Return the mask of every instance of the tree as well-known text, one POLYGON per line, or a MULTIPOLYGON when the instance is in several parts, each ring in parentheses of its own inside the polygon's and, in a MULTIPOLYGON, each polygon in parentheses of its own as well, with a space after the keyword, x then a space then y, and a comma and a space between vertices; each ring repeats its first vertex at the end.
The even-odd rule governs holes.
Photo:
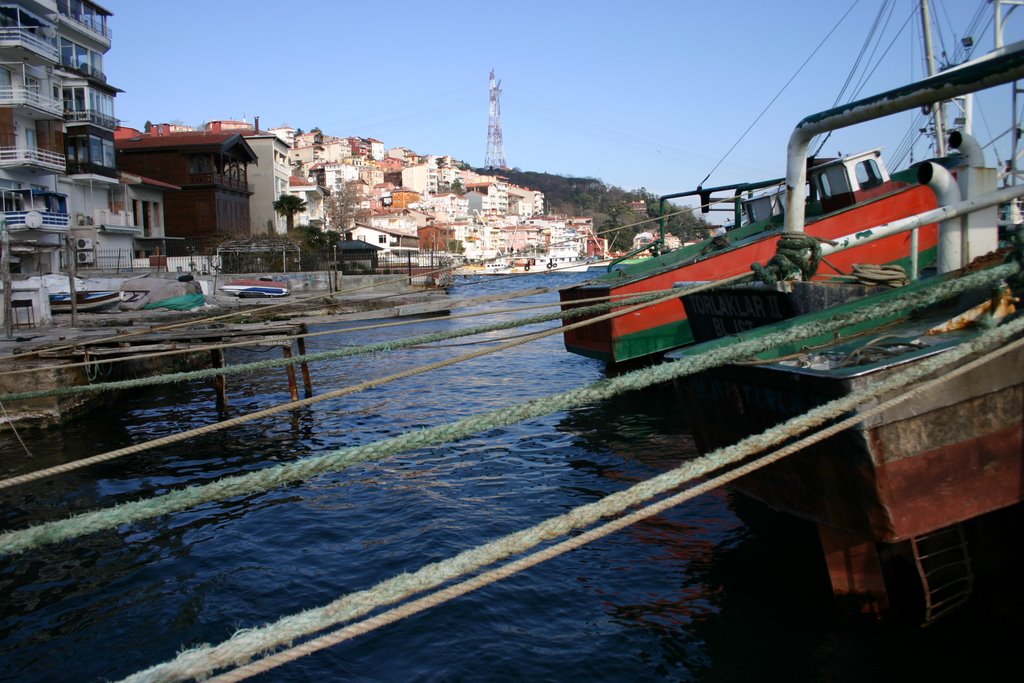
POLYGON ((282 194, 272 205, 276 213, 286 218, 287 231, 292 232, 294 225, 294 218, 296 214, 300 213, 306 209, 306 202, 294 195, 286 194, 282 194))
POLYGON ((325 211, 330 227, 342 233, 350 229, 356 221, 366 217, 367 212, 359 208, 359 204, 361 197, 359 190, 359 181, 348 181, 334 190, 325 201, 325 211))

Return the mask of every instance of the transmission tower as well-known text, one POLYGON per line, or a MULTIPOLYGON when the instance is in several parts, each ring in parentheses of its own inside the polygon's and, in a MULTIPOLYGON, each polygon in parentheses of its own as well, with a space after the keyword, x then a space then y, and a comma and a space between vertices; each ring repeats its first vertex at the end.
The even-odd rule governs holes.
POLYGON ((498 168, 503 169, 507 167, 504 155, 502 133, 500 119, 500 106, 499 97, 501 93, 500 82, 495 80, 495 75, 492 68, 489 79, 489 110, 488 143, 484 164, 485 168, 498 168))

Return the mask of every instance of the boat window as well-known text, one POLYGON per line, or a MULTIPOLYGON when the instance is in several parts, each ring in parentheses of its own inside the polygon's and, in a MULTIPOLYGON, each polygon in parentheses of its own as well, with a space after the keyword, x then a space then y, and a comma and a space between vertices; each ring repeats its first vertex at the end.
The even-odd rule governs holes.
POLYGON ((772 212, 771 199, 767 196, 754 199, 746 203, 747 214, 749 222, 758 222, 770 218, 772 212))
POLYGON ((867 189, 881 184, 882 180, 880 171, 874 159, 867 159, 856 164, 856 176, 860 189, 867 189))
POLYGON ((837 164, 823 170, 818 176, 818 186, 823 197, 831 197, 850 192, 851 190, 848 178, 844 167, 837 164))

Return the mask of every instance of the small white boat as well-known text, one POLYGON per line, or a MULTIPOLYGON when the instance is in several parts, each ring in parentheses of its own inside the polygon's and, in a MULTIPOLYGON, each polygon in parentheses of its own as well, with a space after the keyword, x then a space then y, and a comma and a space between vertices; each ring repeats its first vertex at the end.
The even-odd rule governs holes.
POLYGON ((221 291, 243 298, 270 297, 279 297, 286 296, 290 293, 290 289, 286 283, 272 280, 268 278, 242 279, 229 281, 220 287, 221 291))

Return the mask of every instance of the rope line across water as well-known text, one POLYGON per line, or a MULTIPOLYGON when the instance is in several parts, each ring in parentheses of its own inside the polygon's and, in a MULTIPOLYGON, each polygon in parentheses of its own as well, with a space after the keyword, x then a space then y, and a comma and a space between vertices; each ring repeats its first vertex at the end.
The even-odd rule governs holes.
MULTIPOLYGON (((171 492, 161 495, 0 534, 0 555, 17 553, 84 535, 190 508, 207 502, 256 493, 330 472, 340 471, 356 463, 377 461, 394 454, 455 441, 480 432, 607 399, 620 394, 645 388, 750 356, 782 344, 823 335, 852 324, 902 312, 911 298, 919 306, 944 300, 953 294, 984 285, 1019 272, 1019 265, 1012 263, 936 284, 921 292, 899 295, 870 307, 803 324, 781 332, 760 333, 696 356, 598 381, 587 386, 504 407, 449 423, 403 434, 376 442, 342 449, 265 469, 171 492)), ((527 339, 509 342, 508 346, 526 343, 527 339)))
POLYGON ((992 357, 1024 346, 1022 339, 998 349, 1024 330, 1024 317, 984 333, 974 340, 920 361, 857 392, 835 400, 777 426, 643 482, 526 529, 428 565, 415 572, 388 579, 367 590, 345 595, 327 605, 287 616, 270 625, 239 631, 224 643, 187 650, 168 663, 157 665, 124 679, 124 683, 143 683, 201 678, 221 667, 245 664, 255 656, 334 625, 363 616, 377 608, 397 602, 526 551, 679 488, 694 479, 733 464, 839 417, 860 405, 895 392, 903 392, 881 404, 746 465, 713 482, 708 482, 582 535, 438 593, 299 646, 291 656, 287 651, 242 668, 239 676, 227 674, 217 680, 234 682, 365 632, 489 584, 684 501, 815 443, 989 361, 992 357), (994 353, 959 366, 971 356, 997 346, 994 353), (907 391, 914 383, 938 372, 938 377, 907 391))
MULTIPOLYGON (((189 430, 173 434, 49 468, 0 480, 0 490, 57 474, 64 473, 124 456, 179 442, 202 435, 208 434, 262 418, 351 394, 398 380, 433 371, 475 358, 509 349, 523 344, 612 317, 625 315, 645 307, 649 303, 639 303, 593 318, 536 333, 524 338, 507 342, 498 346, 469 353, 453 358, 367 381, 312 397, 286 403, 189 430)), ((639 297, 652 303, 681 296, 683 290, 670 290, 669 294, 658 296, 652 294, 639 297)), ((391 343, 391 348, 420 343, 416 337, 391 343)), ((579 315, 591 309, 595 310, 606 308, 609 304, 573 309, 579 315)), ((350 352, 367 347, 353 347, 350 352)), ((718 283, 711 283, 705 287, 714 286, 718 283)), ((626 302, 618 302, 614 305, 620 305, 626 302)))

